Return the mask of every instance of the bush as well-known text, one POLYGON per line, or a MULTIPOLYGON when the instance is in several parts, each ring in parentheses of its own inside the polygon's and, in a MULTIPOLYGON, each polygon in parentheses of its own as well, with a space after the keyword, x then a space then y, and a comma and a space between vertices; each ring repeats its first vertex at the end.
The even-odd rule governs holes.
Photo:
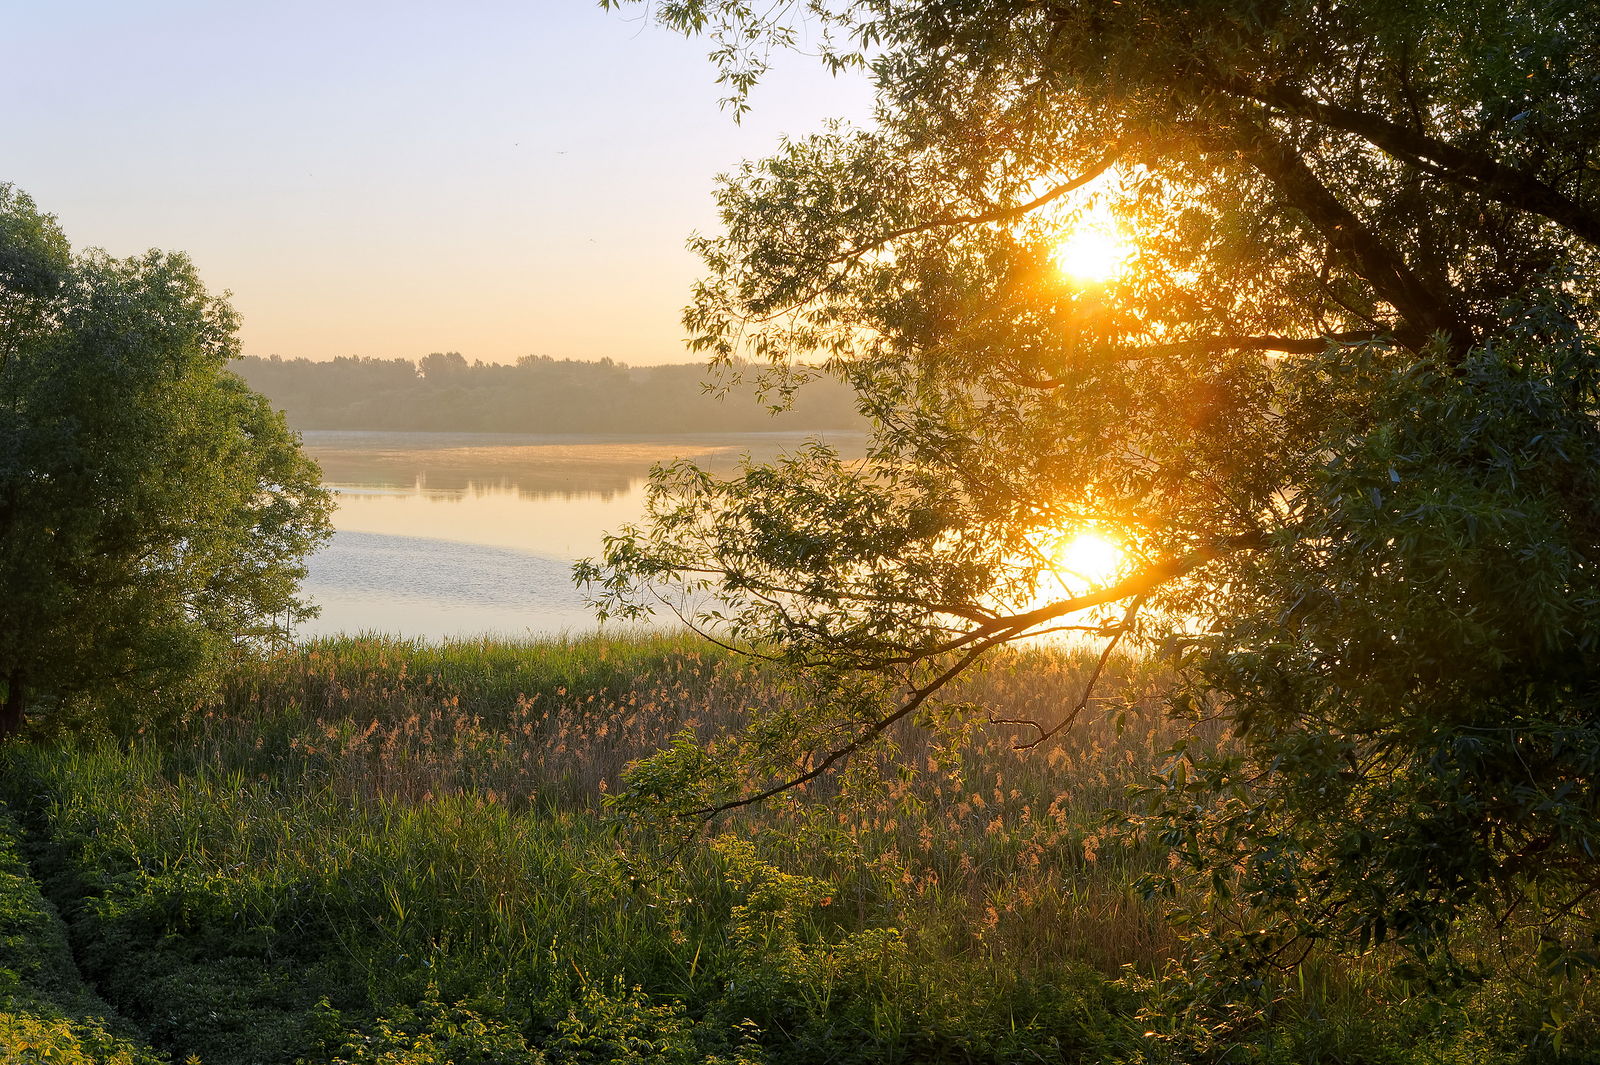
POLYGON ((484 1015, 460 1003, 447 1004, 440 998, 437 986, 430 985, 424 999, 414 1006, 400 1006, 356 1029, 342 1031, 345 1018, 324 999, 317 1004, 312 1025, 341 1033, 328 1040, 316 1055, 301 1060, 302 1065, 543 1065, 546 1059, 540 1051, 530 1048, 519 1030, 493 1017, 484 1015))
POLYGON ((83 983, 73 963, 64 928, 56 912, 44 898, 17 850, 21 832, 9 812, 0 806, 0 1061, 7 1065, 30 1065, 34 1062, 61 1065, 159 1065, 161 1059, 150 1050, 112 1031, 106 1020, 107 1008, 83 983))

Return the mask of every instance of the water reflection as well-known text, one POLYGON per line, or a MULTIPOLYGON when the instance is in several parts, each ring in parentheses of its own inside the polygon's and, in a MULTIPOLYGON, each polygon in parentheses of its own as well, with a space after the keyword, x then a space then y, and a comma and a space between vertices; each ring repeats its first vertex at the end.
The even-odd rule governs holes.
POLYGON ((729 434, 689 438, 588 437, 469 433, 427 433, 311 431, 303 434, 304 447, 322 464, 325 483, 347 489, 378 488, 425 493, 438 497, 461 497, 473 492, 504 491, 531 498, 612 497, 630 492, 654 463, 689 457, 713 469, 731 470, 742 453, 765 460, 806 440, 805 434, 729 434))
POLYGON ((594 628, 594 620, 570 584, 570 561, 520 551, 431 538, 340 530, 328 547, 313 558, 308 588, 323 612, 306 633, 377 631, 434 638, 492 633, 521 636, 594 628))
MULTIPOLYGON (((302 439, 338 498, 334 540, 310 560, 306 591, 322 608, 322 616, 302 628, 301 635, 378 631, 433 639, 491 633, 520 636, 591 630, 596 623, 569 580, 572 561, 599 553, 603 534, 640 517, 647 471, 655 463, 688 457, 717 472, 730 472, 745 453, 762 462, 800 445, 809 434, 726 434, 689 438, 549 437, 484 434, 361 432, 306 432, 302 439)), ((860 434, 827 434, 840 450, 860 450, 860 434)))

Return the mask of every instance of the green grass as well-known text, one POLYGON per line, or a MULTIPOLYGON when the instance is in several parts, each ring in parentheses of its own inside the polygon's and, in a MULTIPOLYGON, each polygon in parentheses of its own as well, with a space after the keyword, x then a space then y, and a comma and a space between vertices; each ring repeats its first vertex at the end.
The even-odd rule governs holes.
MULTIPOLYGON (((1181 733, 1161 712, 1162 674, 1135 661, 1119 662, 1105 689, 1117 703, 1029 753, 1012 749, 1027 731, 982 730, 955 742, 910 729, 842 789, 832 784, 722 821, 709 842, 667 863, 641 828, 606 817, 602 799, 629 764, 684 728, 702 737, 739 722, 746 707, 797 697, 758 666, 685 638, 644 637, 528 644, 326 640, 235 670, 216 698, 176 721, 105 741, 19 746, 6 752, 0 788, 27 828, 28 879, 59 905, 81 973, 162 1052, 211 1064, 283 1062, 1160 1062, 1201 1041, 1145 1039, 1175 1021, 1142 1015, 1178 942, 1132 884, 1166 856, 1104 827, 1181 733)), ((1272 1024, 1223 1050, 1230 1062, 1539 1062, 1522 999, 1430 1017, 1375 974, 1332 967, 1288 995, 1272 1024)), ((1010 717, 1050 720, 1081 691, 1088 660, 1076 652, 1036 650, 1007 659, 972 680, 966 693, 1010 717)))

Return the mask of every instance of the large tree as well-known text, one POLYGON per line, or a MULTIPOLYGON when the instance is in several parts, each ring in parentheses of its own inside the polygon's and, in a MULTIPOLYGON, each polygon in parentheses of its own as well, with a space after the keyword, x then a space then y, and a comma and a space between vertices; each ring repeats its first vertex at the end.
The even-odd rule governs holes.
POLYGON ((1174 708, 1229 719, 1239 743, 1228 758, 1175 761, 1157 823, 1179 859, 1210 891, 1212 957, 1284 962, 1318 939, 1401 940, 1421 962, 1452 968, 1451 935, 1464 914, 1482 914, 1541 938, 1540 964, 1559 977, 1596 960, 1600 845, 1600 346, 1594 285, 1600 226, 1600 8, 1591 0, 1396 3, 1375 0, 812 0, 760 8, 734 0, 662 0, 651 9, 677 29, 715 33, 724 77, 739 99, 775 47, 809 40, 834 65, 870 67, 879 105, 875 129, 833 128, 789 142, 721 183, 722 232, 695 240, 709 270, 686 317, 696 343, 722 362, 748 355, 776 366, 780 387, 819 371, 847 377, 875 424, 866 463, 846 463, 823 447, 725 482, 683 465, 657 478, 650 522, 615 538, 588 576, 604 609, 627 613, 663 599, 753 650, 834 677, 894 676, 902 694, 883 703, 841 678, 842 697, 781 723, 793 769, 741 791, 706 791, 703 809, 739 802, 828 768, 937 698, 938 689, 992 647, 1072 624, 1174 656, 1186 681, 1174 708), (1122 546, 1116 575, 1079 579, 1056 545, 1090 533, 1122 546), (1095 279, 1062 270, 1059 257, 1096 228, 1128 242, 1095 279))
POLYGON ((56 224, 20 192, 0 184, 0 684, 4 684, 0 737, 21 728, 28 703, 63 708, 149 705, 186 685, 230 651, 272 640, 309 609, 296 595, 304 556, 328 534, 329 497, 279 415, 226 368, 236 353, 236 316, 224 300, 209 296, 185 256, 154 252, 121 261, 97 252, 74 256, 56 224))

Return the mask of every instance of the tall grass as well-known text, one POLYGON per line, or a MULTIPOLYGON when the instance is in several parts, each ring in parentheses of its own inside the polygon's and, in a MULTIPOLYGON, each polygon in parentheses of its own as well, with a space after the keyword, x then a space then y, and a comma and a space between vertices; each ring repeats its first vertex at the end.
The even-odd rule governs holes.
POLYGON ((508 801, 546 801, 576 808, 593 806, 630 760, 654 749, 665 729, 699 725, 737 700, 743 672, 709 645, 683 637, 654 636, 631 639, 592 638, 523 644, 482 640, 436 644, 387 638, 327 638, 234 670, 215 699, 151 738, 187 755, 192 764, 236 766, 282 778, 324 778, 351 796, 420 800, 470 792, 508 801))
MULTIPOLYGON (((1183 728, 1160 711, 1165 676, 1147 664, 1125 658, 1099 684, 1110 698, 1044 744, 1022 751, 1033 732, 1021 726, 985 727, 955 741, 909 727, 876 762, 860 766, 849 790, 828 786, 751 810, 719 827, 750 838, 786 869, 837 883, 836 906, 856 921, 913 925, 932 956, 977 952, 1003 957, 1012 970, 1071 956, 1115 974, 1127 963, 1151 968, 1170 951, 1169 933, 1131 885, 1161 855, 1131 846, 1105 828, 1106 814, 1126 811, 1130 786, 1147 781, 1183 728)), ((326 639, 234 674, 218 701, 182 721, 170 746, 193 767, 229 767, 274 782, 309 781, 346 801, 419 802, 469 794, 491 804, 595 813, 626 767, 687 726, 705 735, 740 726, 748 707, 795 698, 784 684, 761 666, 681 636, 622 640, 590 639, 525 646, 481 641, 432 645, 382 639, 326 639)), ((988 706, 997 717, 1052 722, 1079 699, 1093 664, 1089 651, 1059 648, 1021 651, 973 676, 952 696, 988 706)))
MULTIPOLYGON (((1121 729, 1097 718, 1026 755, 997 733, 961 748, 912 730, 899 737, 896 761, 857 766, 857 787, 817 789, 722 821, 715 844, 669 867, 603 808, 626 766, 686 727, 705 735, 737 725, 749 707, 796 696, 764 668, 683 637, 517 644, 475 642, 432 645, 368 638, 319 641, 236 671, 216 698, 171 724, 101 746, 39 749, 12 757, 5 788, 52 845, 43 861, 62 900, 83 899, 74 926, 93 930, 83 956, 93 976, 167 1048, 221 1058, 236 1032, 193 1033, 198 1014, 234 1015, 288 1043, 306 1044, 317 999, 368 1017, 383 1003, 488 998, 530 1031, 552 1031, 587 988, 639 985, 720 1032, 754 1018, 773 1047, 800 1055, 872 1049, 875 1061, 916 1053, 959 1060, 1006 1060, 1005 1045, 1081 1044, 1102 993, 1083 962, 1113 974, 1124 964, 1154 965, 1168 948, 1155 915, 1131 894, 1131 878, 1152 859, 1109 841, 1099 826, 1100 810, 1153 765, 1168 737, 1148 679, 1130 664, 1115 682, 1132 698, 1121 729), (160 961, 178 933, 240 962, 220 977, 212 961, 160 961), (188 999, 210 1003, 170 1020, 175 978, 212 991, 188 999), (300 1017, 292 1033, 268 1017, 300 1017)), ((966 695, 988 699, 1009 716, 1052 710, 1082 682, 1083 660, 1039 654, 991 668, 966 695)))

